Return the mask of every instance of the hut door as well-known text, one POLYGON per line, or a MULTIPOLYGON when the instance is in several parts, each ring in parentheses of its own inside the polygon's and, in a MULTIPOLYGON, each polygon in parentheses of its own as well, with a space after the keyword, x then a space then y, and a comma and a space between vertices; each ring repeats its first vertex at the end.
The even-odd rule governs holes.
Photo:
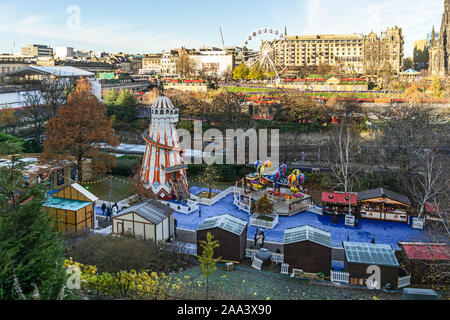
POLYGON ((124 233, 124 229, 123 222, 118 222, 117 225, 118 230, 118 234, 123 235, 124 233))

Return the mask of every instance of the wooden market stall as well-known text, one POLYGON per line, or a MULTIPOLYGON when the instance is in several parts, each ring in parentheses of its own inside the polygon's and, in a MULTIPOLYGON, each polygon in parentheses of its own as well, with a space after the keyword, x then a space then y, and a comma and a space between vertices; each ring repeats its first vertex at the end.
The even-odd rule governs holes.
POLYGON ((368 274, 368 266, 378 266, 380 269, 380 288, 384 288, 389 283, 392 289, 397 289, 398 284, 399 272, 400 266, 398 262, 394 251, 390 245, 382 244, 365 243, 357 242, 343 242, 344 251, 345 253, 344 270, 349 273, 349 278, 350 284, 357 285, 366 286, 366 280, 372 275, 373 271, 368 274))
POLYGON ((411 283, 418 284, 431 284, 437 280, 442 284, 450 285, 450 278, 445 276, 450 272, 450 245, 445 243, 432 243, 410 242, 400 242, 399 245, 401 249, 400 253, 398 254, 400 262, 411 276, 411 283))
POLYGON ((361 218, 403 222, 408 222, 408 214, 407 210, 411 203, 407 196, 399 194, 384 188, 375 189, 359 192, 357 196, 360 209, 361 218))
POLYGON ((202 252, 200 241, 206 241, 207 233, 210 232, 213 237, 213 240, 217 240, 219 243, 219 247, 215 249, 214 254, 215 258, 221 257, 222 260, 225 260, 237 262, 241 261, 245 254, 247 231, 247 221, 235 217, 227 214, 207 218, 198 228, 197 231, 197 254, 201 256, 202 252))
POLYGON ((94 210, 95 202, 99 199, 80 185, 75 183, 48 197, 42 206, 42 208, 51 216, 53 227, 57 230, 64 233, 70 231, 79 233, 89 228, 93 229, 95 225, 95 214, 94 210))
POLYGON ((284 262, 288 264, 290 268, 303 270, 305 272, 314 273, 323 272, 326 276, 330 274, 332 255, 332 243, 330 233, 311 226, 306 225, 285 230, 284 237, 284 262))
POLYGON ((119 214, 113 217, 112 222, 112 234, 120 236, 126 233, 132 234, 134 236, 146 240, 150 240, 156 242, 165 242, 175 235, 174 210, 155 199, 151 199, 132 206, 124 210, 119 214))
POLYGON ((332 215, 347 215, 351 212, 352 215, 355 215, 357 211, 357 193, 341 192, 322 192, 322 200, 324 213, 332 215), (350 205, 350 210, 349 209, 350 205))

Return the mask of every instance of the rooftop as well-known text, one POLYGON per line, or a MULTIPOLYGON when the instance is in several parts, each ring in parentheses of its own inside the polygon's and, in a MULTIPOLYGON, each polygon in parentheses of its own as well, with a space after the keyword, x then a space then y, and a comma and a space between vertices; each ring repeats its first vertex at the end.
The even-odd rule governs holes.
POLYGON ((164 220, 172 214, 174 210, 163 204, 154 198, 149 200, 145 201, 132 206, 124 210, 118 215, 115 218, 119 217, 126 214, 133 212, 141 216, 154 224, 158 224, 164 220))
POLYGON ((345 251, 346 258, 349 263, 356 263, 372 265, 386 266, 390 266, 399 267, 399 264, 396 258, 394 251, 390 245, 382 244, 378 244, 355 242, 343 242, 343 246, 345 251))
POLYGON ((305 241, 309 240, 318 244, 331 248, 332 246, 331 235, 330 233, 314 227, 307 225, 304 226, 296 227, 294 228, 286 229, 284 235, 284 244, 288 244, 305 241))
POLYGON ((355 193, 346 193, 334 192, 336 193, 323 192, 322 195, 322 202, 338 204, 343 204, 348 205, 350 201, 351 206, 352 205, 357 205, 357 194, 355 193))
POLYGON ((378 198, 387 198, 404 204, 408 206, 412 205, 411 204, 410 201, 407 196, 399 194, 384 188, 376 188, 378 189, 373 189, 360 192, 357 193, 358 201, 360 201, 378 198))
POLYGON ((411 260, 419 260, 442 261, 450 261, 450 245, 446 244, 434 243, 401 242, 400 244, 404 249, 407 256, 411 260))
POLYGON ((197 230, 204 230, 218 227, 224 230, 240 236, 244 230, 247 225, 247 221, 243 220, 244 219, 237 218, 228 214, 223 214, 223 215, 212 217, 205 219, 203 223, 199 226, 197 230))
POLYGON ((73 211, 77 211, 93 203, 91 202, 83 201, 67 199, 53 197, 49 196, 43 204, 44 207, 59 209, 73 211))

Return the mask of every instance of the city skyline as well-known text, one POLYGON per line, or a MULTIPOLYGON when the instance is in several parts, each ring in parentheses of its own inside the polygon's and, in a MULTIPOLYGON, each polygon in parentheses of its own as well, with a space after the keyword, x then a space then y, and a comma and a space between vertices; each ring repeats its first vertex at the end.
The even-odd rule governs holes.
POLYGON ((386 28, 396 25, 403 29, 405 40, 405 57, 412 56, 414 41, 424 39, 433 26, 439 31, 443 8, 443 0, 434 2, 401 0, 391 1, 384 0, 374 4, 369 1, 296 0, 279 3, 268 1, 229 1, 225 3, 213 3, 202 1, 187 4, 181 1, 172 1, 171 3, 136 1, 131 5, 124 3, 114 4, 102 2, 72 1, 48 1, 39 4, 22 1, 0 1, 0 52, 11 53, 15 42, 15 53, 19 53, 21 47, 34 43, 46 44, 52 47, 68 46, 83 50, 135 53, 150 53, 178 47, 222 46, 219 30, 221 26, 226 46, 241 46, 251 32, 262 27, 273 27, 283 31, 286 25, 289 35, 367 33, 373 30, 378 33, 386 28), (79 25, 76 16, 78 7, 80 11, 79 25))

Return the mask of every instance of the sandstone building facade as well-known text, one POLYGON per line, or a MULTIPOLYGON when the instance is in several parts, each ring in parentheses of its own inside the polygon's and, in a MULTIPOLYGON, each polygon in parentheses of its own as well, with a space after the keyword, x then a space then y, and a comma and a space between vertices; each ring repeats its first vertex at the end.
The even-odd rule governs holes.
POLYGON ((431 43, 431 47, 429 50, 429 74, 433 75, 444 76, 448 73, 449 68, 450 38, 450 0, 445 0, 445 9, 443 15, 439 39, 436 39, 435 29, 433 28, 431 43))
POLYGON ((402 29, 395 26, 378 35, 373 32, 368 35, 358 34, 343 34, 291 36, 285 36, 285 40, 278 40, 271 45, 274 49, 274 59, 277 64, 281 66, 294 67, 316 67, 320 65, 326 65, 339 68, 345 73, 363 74, 369 72, 373 72, 377 71, 388 63, 395 74, 403 71, 404 38, 402 33, 402 29))

